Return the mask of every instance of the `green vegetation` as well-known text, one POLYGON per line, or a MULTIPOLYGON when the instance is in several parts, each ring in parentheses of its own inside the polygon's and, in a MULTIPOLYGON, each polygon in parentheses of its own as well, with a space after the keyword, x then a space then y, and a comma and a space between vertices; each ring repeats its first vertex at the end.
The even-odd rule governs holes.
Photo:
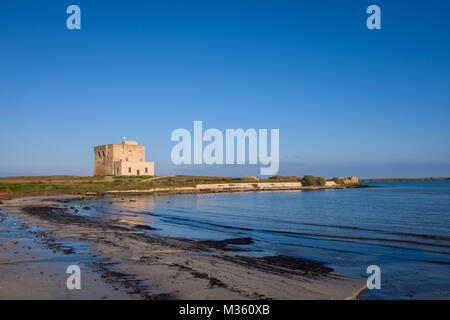
POLYGON ((285 182, 297 182, 301 181, 302 178, 297 176, 292 175, 284 176, 280 175, 276 175, 268 178, 268 179, 273 180, 285 182))
MULTIPOLYGON (((13 194, 42 193, 83 194, 87 192, 92 192, 99 193, 114 190, 145 190, 157 188, 193 187, 198 184, 231 183, 254 183, 255 179, 250 179, 234 177, 192 176, 181 176, 98 176, 94 177, 80 176, 41 176, 19 177, 10 177, 0 178, 0 194, 13 194)), ((286 182, 299 181, 300 177, 289 176, 285 177, 277 176, 277 178, 271 179, 262 179, 257 182, 271 182, 275 179, 278 182, 286 182)))
POLYGON ((326 180, 325 178, 311 175, 305 175, 302 179, 301 181, 303 186, 324 186, 326 182, 326 180))
POLYGON ((341 185, 345 184, 345 178, 339 177, 335 177, 331 180, 334 181, 336 184, 341 185))
POLYGON ((326 179, 322 177, 317 177, 317 182, 319 186, 325 186, 326 182, 326 179))
MULTIPOLYGON (((115 190, 121 191, 134 190, 147 190, 157 188, 169 188, 194 187, 199 184, 247 183, 255 184, 255 176, 250 176, 242 178, 234 177, 199 176, 172 175, 170 176, 67 176, 39 176, 17 177, 8 177, 0 178, 0 197, 7 198, 19 194, 73 194, 100 193, 115 190)), ((276 175, 265 179, 257 180, 258 183, 271 182, 300 182, 307 187, 316 187, 325 186, 326 180, 322 177, 310 175, 306 175, 302 177, 291 175, 286 176, 276 175)), ((343 186, 344 178, 332 178, 338 184, 343 186)), ((344 187, 350 187, 348 184, 344 187)), ((360 187, 358 184, 354 187, 360 187)))

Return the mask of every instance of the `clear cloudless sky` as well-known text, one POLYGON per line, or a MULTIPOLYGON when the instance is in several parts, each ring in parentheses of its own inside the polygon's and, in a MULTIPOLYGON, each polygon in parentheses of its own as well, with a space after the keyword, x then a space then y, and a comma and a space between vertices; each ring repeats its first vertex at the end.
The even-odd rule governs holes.
POLYGON ((193 132, 193 120, 202 120, 204 128, 280 128, 280 174, 316 174, 328 177, 354 175, 362 177, 409 177, 450 176, 450 1, 379 1, 322 1, 211 0, 207 1, 99 1, 95 0, 21 1, 1 0, 0 6, 0 176, 64 174, 92 175, 95 145, 120 143, 122 135, 147 146, 147 158, 156 162, 156 174, 203 174, 232 175, 259 174, 258 166, 177 167, 171 164, 170 152, 175 143, 170 141, 172 130, 185 127, 193 132), (66 9, 71 3, 81 7, 81 30, 68 30, 66 9), (374 3, 381 8, 381 30, 368 30, 366 8, 374 3))

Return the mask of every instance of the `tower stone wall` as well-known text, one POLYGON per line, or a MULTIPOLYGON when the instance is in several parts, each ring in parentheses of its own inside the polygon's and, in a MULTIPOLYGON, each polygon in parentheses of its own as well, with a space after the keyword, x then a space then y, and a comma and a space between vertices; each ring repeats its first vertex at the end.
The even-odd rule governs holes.
POLYGON ((145 146, 141 145, 134 141, 123 141, 122 144, 108 144, 94 147, 95 161, 94 176, 111 175, 154 175, 154 162, 145 161, 145 146))

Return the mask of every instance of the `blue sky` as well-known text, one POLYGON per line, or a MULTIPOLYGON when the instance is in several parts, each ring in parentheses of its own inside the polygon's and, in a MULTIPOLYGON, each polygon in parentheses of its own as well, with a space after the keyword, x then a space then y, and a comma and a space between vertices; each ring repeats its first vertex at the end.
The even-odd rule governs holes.
POLYGON ((124 135, 147 146, 147 158, 156 162, 156 174, 202 174, 235 175, 258 174, 259 166, 176 167, 170 163, 170 152, 175 143, 170 141, 171 132, 178 127, 193 130, 193 120, 202 120, 204 128, 280 128, 280 174, 316 174, 328 177, 354 175, 365 177, 405 177, 450 176, 450 2, 446 1, 162 1, 7 1, 0 3, 0 176, 63 174, 89 175, 93 173, 94 145, 119 142, 124 135), (81 6, 82 30, 66 29, 66 7, 72 4, 81 6), (375 3, 381 8, 382 30, 366 29, 366 7, 375 3))

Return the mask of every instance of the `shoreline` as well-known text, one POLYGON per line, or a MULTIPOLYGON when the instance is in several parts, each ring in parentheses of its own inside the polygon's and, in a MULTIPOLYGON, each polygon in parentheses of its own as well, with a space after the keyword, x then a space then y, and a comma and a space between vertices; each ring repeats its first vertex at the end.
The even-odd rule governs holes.
POLYGON ((67 194, 61 191, 47 192, 11 193, 0 193, 0 206, 2 201, 37 196, 62 196, 66 195, 77 196, 94 196, 98 197, 120 195, 151 195, 155 196, 164 195, 184 195, 225 193, 242 192, 277 192, 290 191, 294 192, 326 190, 364 188, 376 188, 380 186, 363 185, 359 184, 355 185, 321 186, 293 186, 283 182, 271 183, 263 182, 265 183, 247 183, 215 184, 208 184, 198 185, 194 187, 177 187, 163 188, 141 189, 117 190, 111 190, 99 192, 85 192, 81 193, 67 194), (238 185, 246 185, 242 187, 238 185))
MULTIPOLYGON (((196 241, 184 238, 172 238, 154 235, 148 230, 138 226, 126 226, 115 222, 65 214, 61 209, 61 201, 69 201, 80 196, 59 195, 18 198, 5 201, 0 205, 0 209, 31 227, 38 227, 46 230, 43 239, 50 239, 54 242, 61 242, 63 247, 69 245, 65 242, 80 242, 89 246, 88 255, 100 260, 87 266, 87 273, 100 274, 105 284, 114 284, 116 289, 104 289, 104 296, 111 297, 118 292, 128 294, 130 299, 312 299, 344 299, 354 296, 366 282, 361 279, 336 273, 321 263, 302 259, 293 259, 281 257, 270 257, 258 258, 233 254, 240 241, 245 243, 246 239, 232 239, 219 243, 212 241, 196 241), (234 247, 228 247, 230 240, 234 247)), ((76 259, 79 249, 76 245, 66 252, 67 259, 76 259)), ((9 259, 0 249, 0 263, 9 259)), ((0 298, 4 293, 4 286, 0 284, 0 298)), ((64 292, 69 290, 60 288, 64 292)), ((27 265, 27 262, 18 265, 27 265)))
POLYGON ((369 179, 371 178, 365 179, 360 179, 361 182, 417 182, 424 181, 422 182, 433 181, 450 181, 450 177, 438 177, 434 178, 432 177, 430 178, 377 178, 369 179))

